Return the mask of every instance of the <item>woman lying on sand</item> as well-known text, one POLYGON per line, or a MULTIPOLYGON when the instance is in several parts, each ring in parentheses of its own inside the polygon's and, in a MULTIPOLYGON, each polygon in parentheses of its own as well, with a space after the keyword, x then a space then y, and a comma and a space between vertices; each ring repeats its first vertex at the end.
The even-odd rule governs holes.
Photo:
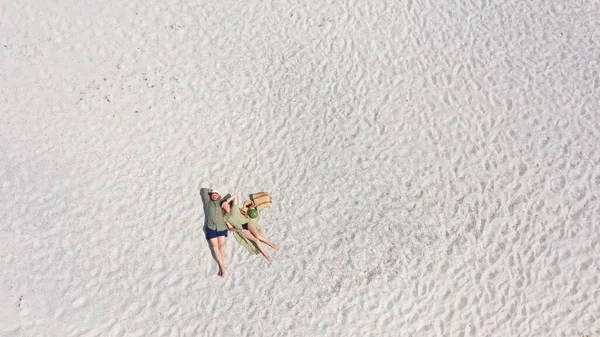
POLYGON ((227 228, 231 231, 237 232, 241 232, 246 238, 255 243, 260 252, 264 255, 266 259, 271 263, 272 259, 269 255, 263 248, 260 241, 264 242, 274 249, 279 251, 279 247, 271 242, 258 231, 256 227, 256 224, 242 214, 238 204, 238 199, 236 194, 228 199, 220 201, 227 228))

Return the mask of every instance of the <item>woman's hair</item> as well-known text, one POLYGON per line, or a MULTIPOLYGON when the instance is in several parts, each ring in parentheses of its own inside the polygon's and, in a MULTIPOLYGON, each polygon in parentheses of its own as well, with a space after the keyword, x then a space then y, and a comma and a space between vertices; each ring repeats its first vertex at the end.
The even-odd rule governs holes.
MULTIPOLYGON (((225 209, 222 208, 223 204, 224 204, 228 201, 225 199, 224 199, 220 201, 220 205, 222 209, 222 214, 225 215, 227 214, 225 210, 225 209)), ((233 201, 232 201, 229 203, 231 208, 232 206, 233 208, 233 201)))

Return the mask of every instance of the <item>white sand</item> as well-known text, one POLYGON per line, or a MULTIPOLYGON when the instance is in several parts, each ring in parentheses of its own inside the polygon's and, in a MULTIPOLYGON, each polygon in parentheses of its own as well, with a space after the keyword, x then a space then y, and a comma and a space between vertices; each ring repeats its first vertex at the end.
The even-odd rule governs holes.
POLYGON ((577 336, 600 333, 600 64, 600 2, 586 1, 334 1, 278 2, 250 1, 9 1, 0 2, 0 336, 577 336), (250 256, 231 236, 227 242, 228 277, 221 279, 204 237, 200 187, 210 187, 242 195, 268 190, 276 203, 262 214, 266 234, 283 248, 271 266, 261 256, 250 256))

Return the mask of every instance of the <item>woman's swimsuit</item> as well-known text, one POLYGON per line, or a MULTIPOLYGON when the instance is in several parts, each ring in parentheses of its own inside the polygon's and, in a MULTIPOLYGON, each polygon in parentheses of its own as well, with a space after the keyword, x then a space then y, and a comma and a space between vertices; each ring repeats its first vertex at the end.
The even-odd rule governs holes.
POLYGON ((223 217, 226 219, 224 220, 230 223, 234 228, 239 229, 243 229, 248 230, 248 219, 242 214, 240 209, 237 205, 233 205, 231 208, 231 212, 223 217))

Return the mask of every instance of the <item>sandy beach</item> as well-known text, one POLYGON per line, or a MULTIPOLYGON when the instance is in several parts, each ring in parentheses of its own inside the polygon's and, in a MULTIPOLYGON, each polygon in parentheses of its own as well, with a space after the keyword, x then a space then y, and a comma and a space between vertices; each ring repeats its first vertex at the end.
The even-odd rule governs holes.
POLYGON ((600 336, 600 1, 313 1, 53 1, 4 1, 0 10, 0 336, 113 337, 242 336, 600 336), (222 280, 203 230, 204 214, 200 188, 213 188, 245 198, 251 193, 266 191, 273 197, 273 205, 261 212, 260 223, 266 235, 281 247, 271 262, 249 253, 230 235, 226 243, 227 276, 222 280))

